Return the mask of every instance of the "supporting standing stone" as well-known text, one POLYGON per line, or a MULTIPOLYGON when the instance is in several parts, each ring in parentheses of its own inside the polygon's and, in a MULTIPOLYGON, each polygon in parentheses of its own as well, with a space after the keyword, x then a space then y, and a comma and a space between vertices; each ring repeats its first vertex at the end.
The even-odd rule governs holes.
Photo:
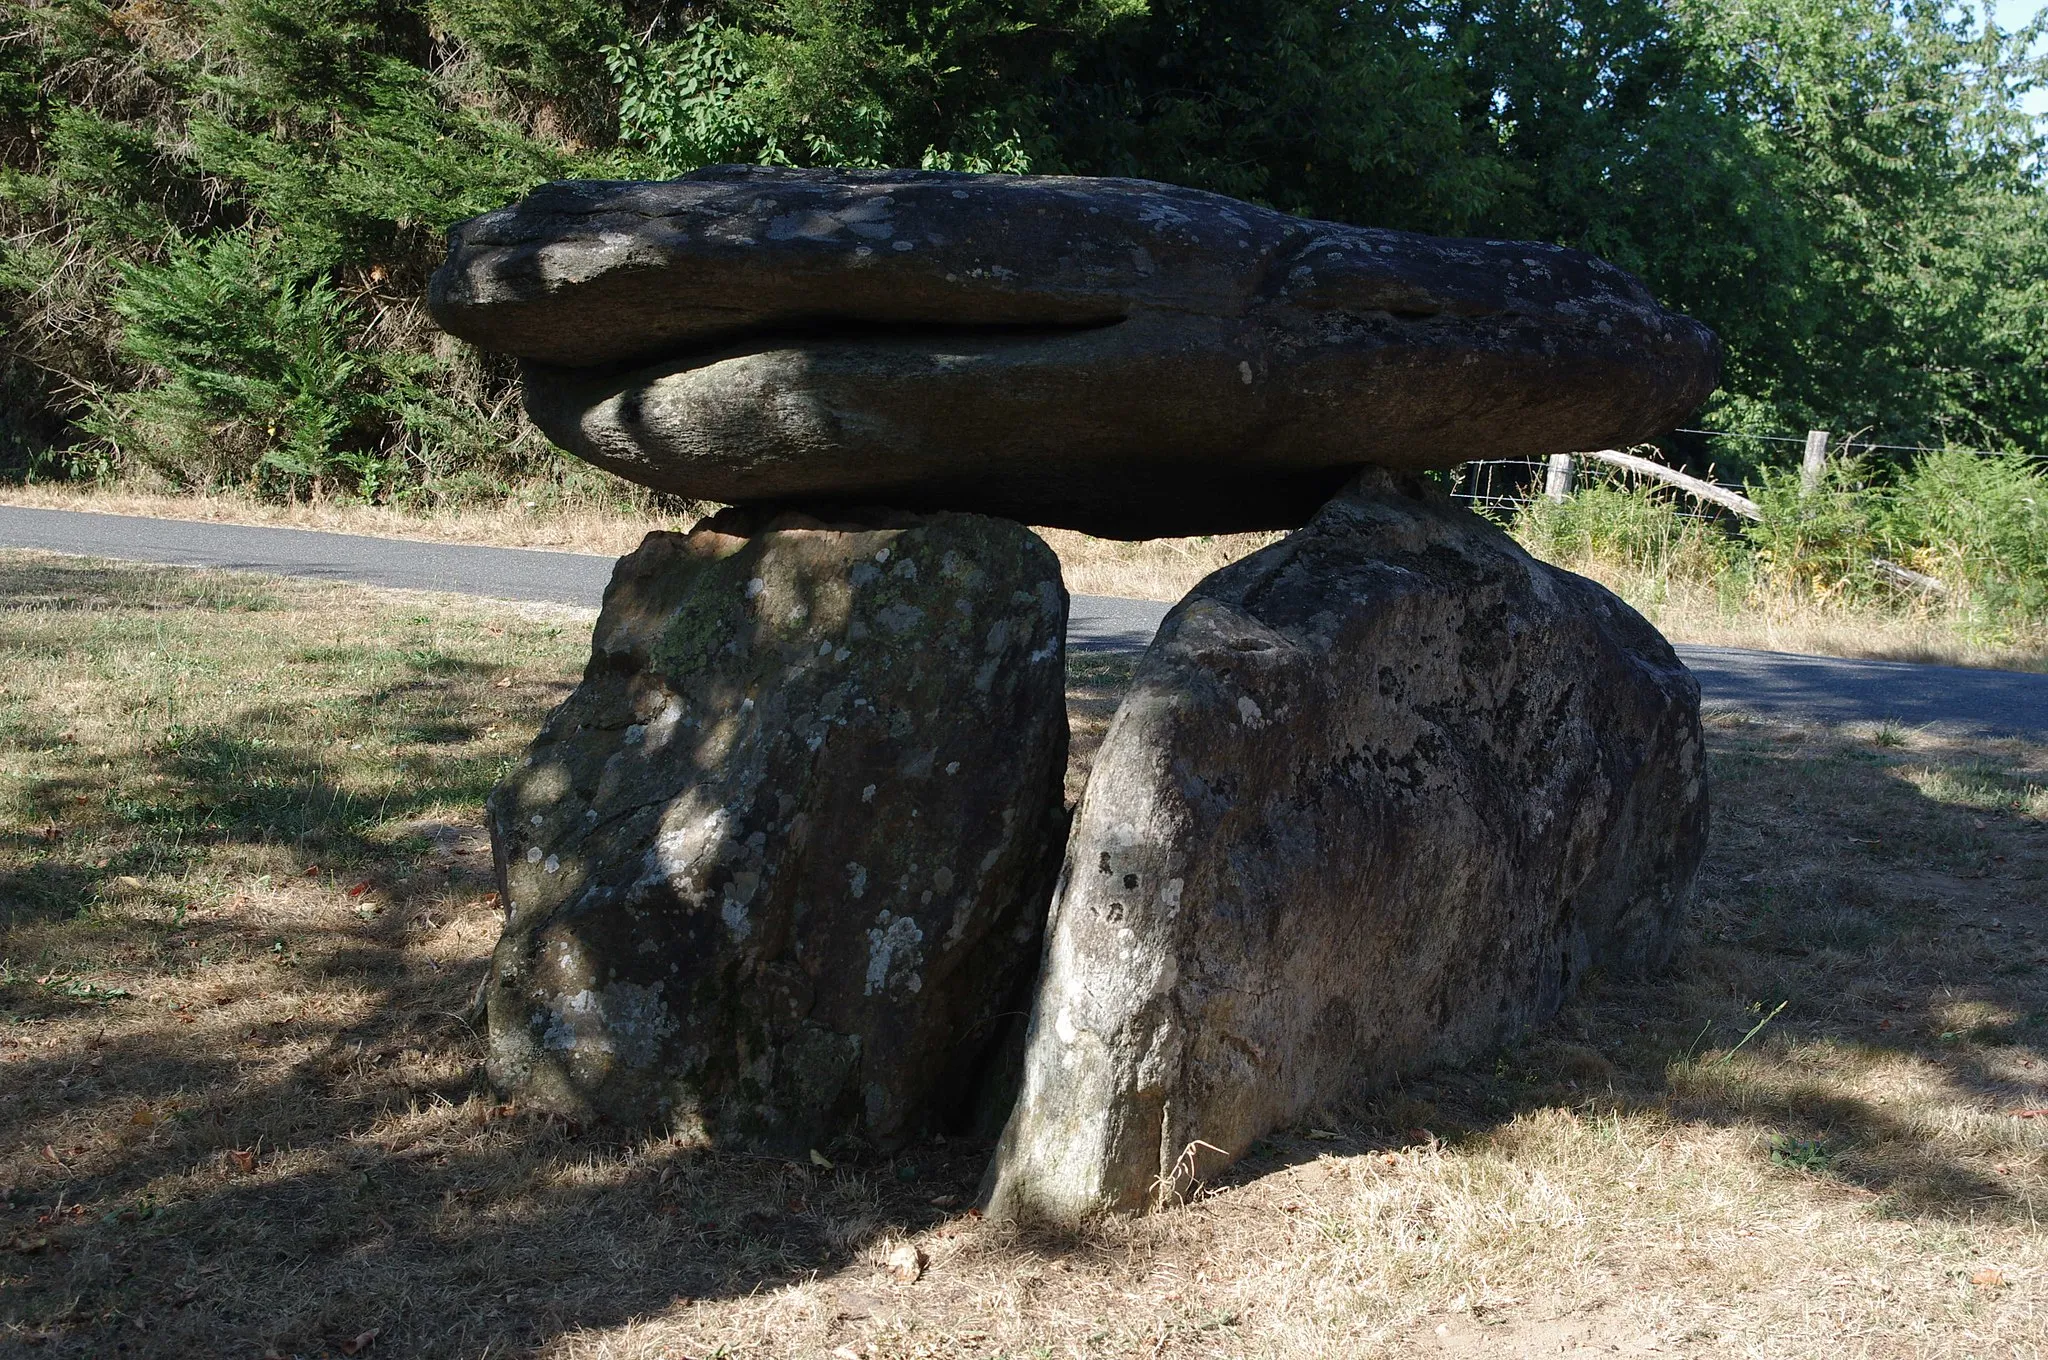
POLYGON ((489 1071, 499 1086, 529 1105, 628 1124, 670 1124, 710 1139, 800 1150, 846 1133, 891 1145, 961 1101, 1035 960, 1064 822, 1060 787, 1066 748, 1063 647, 1067 602, 1052 552, 1020 525, 970 515, 880 516, 842 526, 787 515, 753 532, 731 513, 686 537, 657 532, 621 563, 606 596, 585 678, 489 802, 490 821, 509 918, 489 980, 489 1071))
POLYGON ((1369 1081, 1482 1051, 1549 1013, 1590 965, 1627 973, 1660 965, 1702 852, 1707 820, 1695 683, 1656 630, 1605 589, 1532 560, 1499 530, 1431 492, 1370 472, 1290 538, 1208 578, 1168 616, 1102 746, 1069 843, 1026 1050, 1024 1086, 992 1170, 996 1211, 1068 1222, 1100 1210, 1135 1210, 1238 1157, 1254 1139, 1369 1081))

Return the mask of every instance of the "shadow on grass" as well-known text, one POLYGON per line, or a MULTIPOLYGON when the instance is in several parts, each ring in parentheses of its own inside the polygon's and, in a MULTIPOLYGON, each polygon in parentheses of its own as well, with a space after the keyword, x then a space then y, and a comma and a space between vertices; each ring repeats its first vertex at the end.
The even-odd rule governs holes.
POLYGON ((34 1342, 38 1356, 333 1355, 374 1327, 378 1354, 476 1356, 521 1352, 572 1331, 613 1327, 682 1299, 734 1297, 851 1265, 877 1236, 927 1227, 972 1194, 986 1149, 956 1142, 889 1159, 833 1146, 830 1168, 567 1127, 500 1106, 481 1077, 481 1047, 467 1013, 496 921, 480 827, 434 820, 480 805, 518 743, 485 732, 530 733, 572 682, 582 647, 564 647, 554 674, 530 674, 532 658, 454 643, 378 646, 376 618, 323 621, 341 642, 287 645, 305 589, 260 594, 188 573, 11 563, 0 592, 0 656, 34 659, 54 682, 89 675, 102 730, 83 738, 34 703, 0 711, 0 740, 16 777, 0 832, 0 1145, 15 1154, 0 1172, 0 1353, 34 1342), (204 658, 205 674, 122 695, 99 648, 113 636, 165 668, 204 658), (272 632, 235 639, 234 608, 267 613, 272 632), (303 702, 276 698, 304 671, 303 702))

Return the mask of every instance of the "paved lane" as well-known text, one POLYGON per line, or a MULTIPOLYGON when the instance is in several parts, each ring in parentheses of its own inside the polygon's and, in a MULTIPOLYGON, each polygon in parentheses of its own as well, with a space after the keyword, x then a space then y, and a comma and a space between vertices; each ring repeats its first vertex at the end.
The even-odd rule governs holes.
POLYGON ((250 526, 0 506, 0 546, 185 566, 208 567, 518 600, 596 606, 616 559, 581 553, 425 542, 277 527, 250 526))
MULTIPOLYGON (((233 525, 0 506, 0 546, 185 566, 230 569, 373 585, 595 607, 609 578, 614 559, 582 553, 435 543, 284 528, 233 525)), ((1707 704, 1762 716, 1841 723, 1891 721, 1971 734, 2048 738, 2048 675, 1842 659, 1714 647, 1680 646, 1677 650, 1699 677, 1707 704)), ((1136 651, 1146 646, 1168 606, 1156 602, 1082 596, 1074 598, 1068 640, 1075 651, 1136 651)))

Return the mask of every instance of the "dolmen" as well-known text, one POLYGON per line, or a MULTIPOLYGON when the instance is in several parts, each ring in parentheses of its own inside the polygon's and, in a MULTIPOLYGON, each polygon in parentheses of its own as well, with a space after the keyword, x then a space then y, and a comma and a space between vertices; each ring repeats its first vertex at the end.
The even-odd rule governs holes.
POLYGON ((721 167, 662 183, 559 183, 455 228, 429 306, 447 331, 521 360, 528 412, 556 444, 647 487, 730 505, 688 534, 654 533, 614 573, 583 679, 488 802, 507 921, 487 978, 489 1074, 512 1098, 566 1115, 794 1154, 851 1142, 889 1150, 937 1132, 1001 1131, 986 1190, 992 1212, 1064 1223, 1157 1205, 1238 1158, 1257 1138, 1381 1080, 1485 1052, 1552 1013, 1587 972, 1640 973, 1664 964, 1703 849, 1708 816, 1696 684, 1659 633, 1606 589, 1534 560, 1493 524, 1450 503, 1429 474, 1478 457, 1530 457, 1634 442, 1674 427, 1713 390, 1721 356, 1711 332, 1660 307, 1632 275, 1578 251, 1524 242, 1449 240, 1298 219, 1216 195, 1135 180, 721 167), (1206 579, 1167 615, 1110 727, 1077 808, 1063 806, 1066 595, 1056 559, 1025 523, 1126 538, 1282 528, 1289 536, 1206 579))

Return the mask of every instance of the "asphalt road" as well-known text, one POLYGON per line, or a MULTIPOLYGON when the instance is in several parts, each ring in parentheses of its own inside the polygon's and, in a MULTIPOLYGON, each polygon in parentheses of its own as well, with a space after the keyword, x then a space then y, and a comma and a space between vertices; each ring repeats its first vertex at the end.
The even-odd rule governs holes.
MULTIPOLYGON (((163 564, 228 569, 507 599, 595 607, 609 578, 614 559, 581 553, 436 543, 309 531, 0 506, 0 546, 163 564)), ((1839 723, 1885 721, 1975 735, 2048 737, 2048 675, 1943 667, 1682 645, 1677 650, 1701 681, 1705 704, 1771 718, 1839 723)), ((1078 651, 1136 651, 1148 644, 1168 605, 1147 601, 1077 595, 1070 615, 1069 646, 1078 651)))

